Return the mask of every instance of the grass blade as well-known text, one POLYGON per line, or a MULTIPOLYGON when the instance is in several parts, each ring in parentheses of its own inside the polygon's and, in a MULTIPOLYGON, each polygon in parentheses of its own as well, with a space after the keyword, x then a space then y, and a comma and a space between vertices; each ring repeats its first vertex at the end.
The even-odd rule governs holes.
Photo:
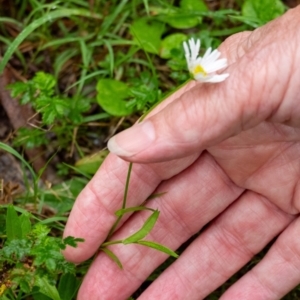
POLYGON ((149 210, 153 212, 156 210, 147 207, 141 206, 134 206, 136 207, 131 207, 118 210, 115 213, 115 215, 119 217, 122 216, 127 213, 139 211, 145 210, 149 210))
POLYGON ((159 216, 159 211, 157 210, 155 210, 145 222, 141 229, 132 235, 122 241, 124 245, 137 242, 144 238, 150 232, 154 226, 159 216))
POLYGON ((148 241, 142 240, 144 241, 140 241, 134 242, 137 244, 149 247, 157 250, 167 254, 173 257, 177 258, 178 256, 178 254, 169 248, 158 243, 152 242, 153 241, 148 241))
POLYGON ((38 187, 37 186, 38 182, 38 178, 33 169, 27 161, 15 150, 11 147, 7 145, 4 143, 0 142, 0 149, 5 151, 13 155, 19 159, 25 166, 26 167, 27 167, 31 174, 33 179, 33 182, 34 196, 35 194, 36 196, 38 187))
POLYGON ((56 19, 64 17, 69 17, 73 15, 77 15, 87 17, 97 18, 101 18, 102 16, 98 14, 92 13, 90 11, 81 9, 58 9, 60 10, 53 11, 34 21, 23 30, 10 45, 4 55, 0 63, 0 73, 1 75, 6 65, 11 57, 18 47, 26 38, 30 34, 37 28, 43 24, 49 22, 53 21, 56 19))
POLYGON ((118 266, 120 269, 124 269, 123 268, 122 264, 119 259, 112 251, 107 248, 100 248, 100 250, 101 250, 107 254, 118 266))
POLYGON ((6 228, 7 240, 20 239, 22 238, 22 232, 20 220, 15 209, 14 210, 14 206, 10 205, 7 207, 6 224, 6 228))

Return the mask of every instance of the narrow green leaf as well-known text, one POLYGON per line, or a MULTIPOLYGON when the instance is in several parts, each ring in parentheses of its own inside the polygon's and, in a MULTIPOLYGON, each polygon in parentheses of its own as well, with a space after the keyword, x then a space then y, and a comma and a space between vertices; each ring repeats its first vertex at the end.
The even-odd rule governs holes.
POLYGON ((52 223, 61 222, 65 222, 69 219, 66 217, 55 216, 55 217, 48 218, 40 221, 40 224, 44 224, 44 225, 52 223))
POLYGON ((7 208, 6 223, 6 227, 7 239, 10 240, 17 239, 21 239, 22 237, 22 232, 20 220, 15 209, 14 210, 14 206, 10 205, 7 208))
POLYGON ((116 216, 122 216, 127 213, 139 211, 145 210, 149 210, 153 212, 156 210, 147 207, 141 206, 137 206, 135 207, 131 207, 123 209, 117 210, 115 213, 116 216))
POLYGON ((30 232, 31 228, 30 214, 26 213, 28 214, 22 214, 19 218, 20 223, 21 227, 22 234, 22 238, 26 238, 27 234, 30 232))
POLYGON ((105 17, 101 26, 100 34, 103 35, 105 35, 113 23, 120 14, 120 13, 124 11, 124 7, 128 1, 129 0, 124 0, 120 1, 117 1, 118 5, 116 6, 115 7, 114 11, 105 17))
POLYGON ((36 277, 35 284, 35 285, 39 287, 39 292, 49 297, 50 299, 55 300, 61 300, 57 288, 49 283, 49 282, 46 278, 42 277, 36 277))
POLYGON ((160 197, 168 192, 162 192, 160 193, 156 193, 151 195, 146 199, 148 200, 160 197))
MULTIPOLYGON (((27 214, 28 212, 28 211, 22 208, 15 206, 14 208, 16 212, 22 213, 23 214, 27 214)), ((31 218, 39 222, 41 222, 41 220, 33 215, 31 215, 31 218)), ((10 204, 8 205, 1 205, 1 208, 7 208, 11 205, 10 204)))
POLYGON ((31 290, 29 284, 26 280, 21 280, 19 284, 20 285, 20 289, 25 293, 29 294, 31 290))
POLYGON ((60 296, 62 300, 70 300, 74 299, 74 297, 79 287, 80 283, 80 282, 76 277, 75 275, 68 273, 66 273, 61 276, 58 287, 58 291, 60 296))
POLYGON ((18 26, 20 28, 24 27, 23 26, 23 24, 12 18, 6 17, 0 17, 0 23, 11 23, 18 26))
POLYGON ((57 78, 64 64, 69 60, 75 56, 79 53, 79 50, 76 48, 68 48, 64 51, 63 51, 59 54, 57 56, 54 62, 53 66, 54 70, 54 74, 55 78, 57 78))
POLYGON ((155 224, 159 216, 159 211, 157 210, 155 210, 145 222, 141 229, 132 235, 122 241, 125 245, 127 244, 134 243, 141 240, 142 239, 151 231, 155 224))
MULTIPOLYGON (((83 119, 83 123, 85 123, 97 121, 105 119, 108 119, 110 117, 109 114, 102 112, 104 113, 100 113, 89 116, 84 117, 83 119)), ((96 74, 96 72, 92 74, 92 75, 96 74)))
POLYGON ((39 292, 37 292, 35 291, 32 296, 34 300, 50 300, 52 299, 47 296, 39 292))
POLYGON ((63 163, 63 165, 64 165, 78 173, 84 176, 85 178, 90 179, 93 177, 91 175, 86 173, 87 172, 83 172, 80 168, 76 167, 73 166, 66 163, 63 163))
POLYGON ((101 250, 107 254, 118 266, 120 269, 124 269, 123 268, 122 264, 119 259, 112 251, 107 248, 100 248, 100 250, 101 250))
POLYGON ((80 39, 79 41, 81 52, 82 57, 83 67, 81 71, 80 80, 81 78, 80 83, 77 88, 77 94, 80 94, 83 87, 85 83, 82 79, 87 76, 86 75, 92 56, 92 52, 90 47, 85 43, 84 39, 80 39))
POLYGON ((149 16, 150 14, 149 5, 148 0, 143 0, 143 1, 147 15, 149 16))
POLYGON ((69 17, 73 15, 77 15, 86 17, 101 18, 100 14, 92 13, 88 10, 78 9, 58 9, 60 10, 53 11, 46 14, 42 17, 34 21, 23 30, 15 39, 8 48, 3 57, 0 63, 0 74, 2 73, 7 63, 13 54, 19 46, 27 36, 40 26, 45 23, 54 21, 56 19, 65 17, 69 17))
POLYGON ((137 244, 149 247, 165 253, 173 257, 177 258, 178 256, 178 254, 169 248, 158 243, 157 243, 150 241, 142 240, 144 241, 140 241, 134 242, 137 244))
POLYGON ((108 50, 109 59, 110 65, 110 75, 112 78, 114 74, 113 74, 115 66, 115 62, 114 53, 112 46, 109 42, 110 41, 104 40, 104 44, 105 44, 108 50))
MULTIPOLYGON (((42 50, 47 48, 48 47, 56 47, 60 46, 64 44, 69 44, 73 42, 78 42, 83 37, 74 36, 76 37, 71 36, 73 37, 65 37, 60 39, 58 38, 54 40, 52 40, 43 45, 40 49, 42 50)), ((90 39, 94 34, 95 33, 87 35, 83 39, 85 40, 90 39)))
POLYGON ((45 171, 52 160, 57 154, 58 151, 56 151, 46 162, 46 164, 39 170, 38 175, 38 180, 40 179, 42 175, 45 171))

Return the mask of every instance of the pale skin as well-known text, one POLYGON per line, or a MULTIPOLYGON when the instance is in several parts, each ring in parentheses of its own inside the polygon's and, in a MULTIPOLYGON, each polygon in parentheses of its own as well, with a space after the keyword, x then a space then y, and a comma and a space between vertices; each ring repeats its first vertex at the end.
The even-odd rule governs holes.
MULTIPOLYGON (((153 192, 167 192, 162 196, 147 202, 147 206, 159 209, 161 213, 157 223, 147 239, 159 242, 173 249, 177 248, 209 222, 207 227, 169 268, 143 292, 139 299, 203 299, 235 273, 272 240, 277 238, 263 259, 252 269, 228 289, 222 296, 221 300, 258 300, 279 299, 300 283, 300 184, 300 49, 300 33, 299 28, 300 6, 253 32, 246 32, 235 35, 226 40, 219 49, 229 62, 226 72, 231 75, 224 82, 216 84, 189 83, 155 109, 145 121, 117 135, 108 145, 112 152, 77 199, 66 227, 65 234, 86 239, 78 248, 68 248, 64 254, 68 260, 79 263, 92 256, 106 237, 115 220, 114 214, 121 206, 129 160, 134 162, 129 192, 128 206, 140 205, 153 192)), ((102 252, 96 257, 85 278, 78 294, 78 299, 127 299, 167 256, 152 249, 134 245, 118 245, 110 247, 123 263, 124 269, 120 270, 116 264, 102 252)), ((111 239, 118 239, 129 236, 141 226, 150 213, 142 212, 128 216, 111 239)))

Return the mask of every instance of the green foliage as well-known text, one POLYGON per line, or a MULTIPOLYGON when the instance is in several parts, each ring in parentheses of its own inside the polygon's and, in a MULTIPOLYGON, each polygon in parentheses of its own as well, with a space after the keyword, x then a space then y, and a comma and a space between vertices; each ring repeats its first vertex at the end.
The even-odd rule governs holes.
POLYGON ((38 71, 32 79, 25 82, 17 82, 10 85, 8 87, 11 91, 12 97, 19 97, 20 103, 24 105, 28 103, 41 115, 41 123, 33 128, 21 128, 17 131, 14 143, 15 146, 23 146, 27 148, 33 148, 50 143, 49 136, 54 135, 61 146, 69 144, 73 138, 72 131, 83 122, 83 114, 89 110, 91 104, 89 99, 79 96, 71 98, 56 94, 55 90, 57 83, 53 75, 38 71))
POLYGON ((105 150, 100 151, 100 152, 86 156, 79 160, 75 163, 75 167, 87 174, 91 174, 91 175, 95 174, 104 160, 108 154, 109 152, 106 150, 105 150))
POLYGON ((129 89, 127 85, 123 82, 112 79, 100 79, 97 84, 97 93, 98 91, 97 100, 98 102, 104 110, 114 116, 125 116, 131 114, 133 111, 133 109, 127 106, 125 100, 129 95, 129 89))
POLYGON ((149 18, 140 18, 133 22, 130 28, 130 32, 134 38, 134 41, 145 51, 151 53, 158 54, 160 49, 161 37, 164 31, 164 24, 149 18))
POLYGON ((76 293, 79 286, 80 282, 76 277, 75 275, 70 273, 66 273, 61 276, 58 287, 58 290, 61 300, 72 300, 76 293))
POLYGON ((245 0, 245 1, 242 7, 242 17, 234 17, 237 19, 255 28, 261 26, 285 13, 285 7, 281 0, 263 0, 265 1, 257 0, 245 0))
MULTIPOLYGON (((60 274, 74 274, 75 270, 74 265, 66 261, 61 252, 68 245, 76 248, 78 242, 84 242, 79 238, 68 237, 62 240, 58 238, 50 236, 50 228, 38 222, 31 228, 30 215, 29 213, 18 215, 13 205, 7 206, 6 222, 6 232, 7 238, 2 249, 0 249, 0 269, 5 270, 4 274, 2 274, 2 284, 8 287, 3 290, 9 290, 18 291, 27 294, 32 293, 34 287, 39 287, 39 292, 47 296, 51 299, 61 299, 55 286, 60 274)), ((78 282, 73 280, 74 286, 76 291, 78 286, 78 282)))
POLYGON ((17 147, 21 147, 23 146, 26 148, 30 149, 44 145, 45 145, 49 144, 49 140, 45 134, 45 131, 41 129, 37 128, 32 128, 20 127, 16 133, 16 135, 14 141, 13 140, 13 145, 17 147))
POLYGON ((4 57, 3 58, 0 63, 0 74, 2 73, 6 65, 14 51, 15 51, 23 40, 31 33, 37 28, 43 24, 56 19, 58 18, 67 17, 74 15, 79 15, 89 17, 94 17, 101 18, 101 16, 96 14, 91 14, 91 12, 85 10, 77 9, 58 9, 58 10, 45 14, 44 16, 36 20, 26 27, 20 34, 11 44, 5 53, 4 57))
POLYGON ((21 222, 15 210, 12 206, 9 206, 7 210, 6 225, 6 229, 7 239, 8 241, 13 240, 17 238, 22 239, 23 237, 22 229, 21 226, 21 222))
MULTIPOLYGON (((127 213, 136 211, 147 210, 152 211, 151 215, 148 218, 140 229, 130 236, 122 240, 110 241, 105 242, 101 245, 100 250, 104 251, 121 269, 123 268, 122 264, 118 257, 114 254, 112 250, 107 248, 107 246, 118 244, 128 245, 129 244, 136 244, 148 247, 162 252, 170 256, 177 258, 178 256, 174 251, 167 247, 159 243, 151 241, 143 240, 150 232, 153 228, 157 221, 159 216, 159 211, 150 209, 142 206, 138 206, 140 207, 124 208, 117 211, 116 214, 118 218, 115 224, 118 224, 122 216, 127 213)), ((130 172, 128 172, 128 179, 130 176, 130 172)), ((126 196, 126 189, 125 194, 126 196)), ((116 226, 112 227, 115 228, 116 226)))
POLYGON ((121 262, 117 256, 109 249, 105 247, 101 247, 101 251, 102 251, 108 255, 108 257, 110 257, 117 265, 120 269, 123 269, 123 266, 121 262))
POLYGON ((82 113, 88 110, 90 106, 90 104, 88 100, 80 98, 70 99, 59 95, 55 95, 56 80, 51 74, 47 74, 43 72, 37 72, 33 79, 26 82, 17 82, 8 86, 11 90, 12 97, 20 97, 20 103, 22 104, 31 103, 35 110, 41 114, 42 118, 42 125, 53 125, 54 122, 60 122, 66 118, 72 123, 77 124, 82 121, 82 113))
POLYGON ((170 58, 179 56, 182 52, 182 46, 183 42, 187 40, 188 38, 186 34, 180 33, 169 34, 166 38, 162 39, 160 51, 160 56, 165 59, 170 59, 170 58))
POLYGON ((140 111, 144 112, 157 102, 160 99, 161 91, 157 89, 158 83, 149 72, 145 71, 140 73, 140 77, 131 79, 128 85, 119 81, 111 79, 101 79, 98 81, 97 88, 98 93, 97 98, 99 104, 104 110, 114 116, 124 116, 132 114, 135 111, 140 111))
POLYGON ((117 217, 122 216, 126 213, 130 213, 144 210, 155 211, 152 209, 147 207, 141 206, 136 206, 134 207, 130 207, 121 209, 116 211, 115 214, 117 217))
POLYGON ((139 240, 135 242, 137 244, 152 248, 156 250, 160 251, 166 254, 175 258, 179 257, 178 256, 178 254, 177 254, 169 248, 165 246, 155 242, 143 240, 139 240))
POLYGON ((77 196, 87 183, 87 179, 78 177, 73 177, 72 179, 66 180, 62 183, 57 184, 52 186, 51 188, 40 190, 40 194, 39 197, 43 199, 44 204, 50 207, 55 211, 57 216, 61 216, 71 210, 72 207, 77 196))
POLYGON ((129 90, 128 102, 127 102, 126 106, 131 108, 137 111, 145 112, 156 103, 160 100, 162 92, 157 88, 158 84, 157 80, 149 72, 145 71, 140 73, 140 77, 132 79, 130 83, 131 86, 129 90))
POLYGON ((179 8, 174 7, 162 10, 161 11, 161 17, 164 16, 164 21, 168 23, 172 27, 179 29, 186 29, 194 27, 202 23, 202 17, 208 10, 207 6, 203 0, 196 1, 190 0, 181 0, 179 8))
POLYGON ((246 0, 244 4, 243 3, 242 12, 243 16, 250 19, 254 19, 252 20, 257 23, 257 26, 261 26, 266 23, 279 16, 283 14, 285 10, 285 8, 283 4, 280 0, 266 0, 262 1, 256 0, 246 0))
POLYGON ((51 285, 47 279, 43 277, 37 277, 35 281, 35 286, 39 287, 39 291, 44 295, 48 296, 50 299, 57 300, 61 300, 60 296, 58 292, 58 291, 54 285, 51 285))
POLYGON ((132 235, 123 240, 123 244, 127 244, 134 243, 138 241, 143 239, 152 229, 157 221, 159 215, 159 211, 155 210, 145 222, 141 229, 132 235))

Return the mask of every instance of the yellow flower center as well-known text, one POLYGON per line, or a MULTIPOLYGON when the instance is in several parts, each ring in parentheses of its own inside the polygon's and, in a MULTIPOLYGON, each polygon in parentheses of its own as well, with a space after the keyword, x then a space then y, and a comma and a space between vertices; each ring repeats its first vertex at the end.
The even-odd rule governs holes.
POLYGON ((207 73, 201 65, 198 65, 194 68, 193 73, 194 76, 200 73, 205 77, 206 75, 207 77, 207 73))

